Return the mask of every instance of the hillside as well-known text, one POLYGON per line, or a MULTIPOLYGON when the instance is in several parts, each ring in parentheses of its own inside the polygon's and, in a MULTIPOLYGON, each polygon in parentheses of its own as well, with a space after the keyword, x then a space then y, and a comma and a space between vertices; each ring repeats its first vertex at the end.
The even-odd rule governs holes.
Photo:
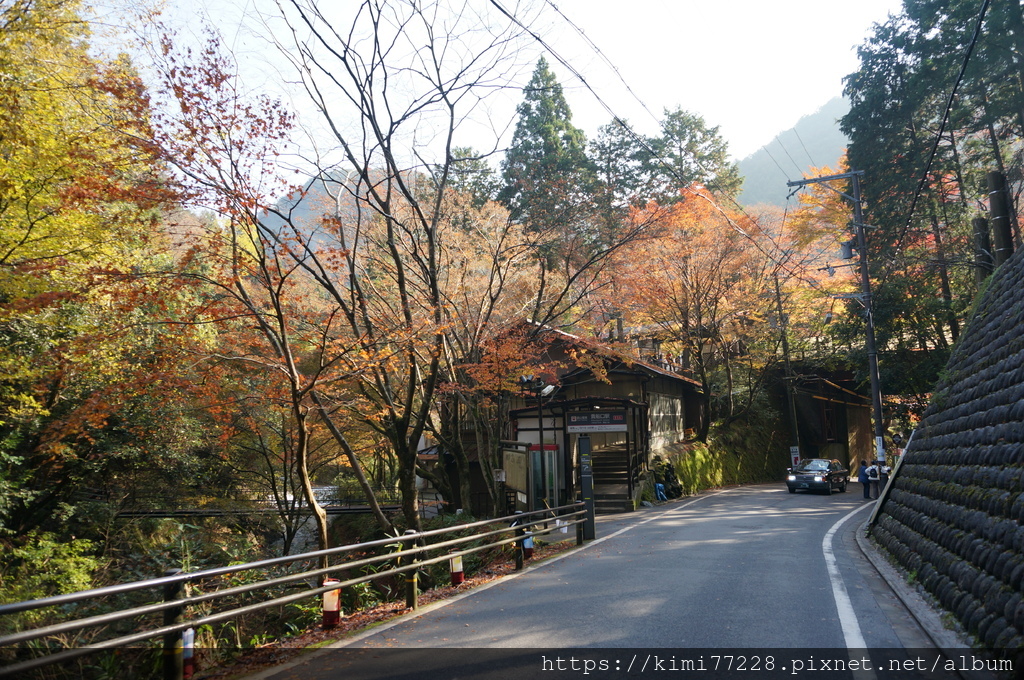
POLYGON ((838 96, 816 112, 800 119, 794 127, 777 135, 775 139, 751 155, 739 161, 740 174, 745 178, 743 189, 738 198, 740 204, 750 206, 761 204, 784 205, 790 189, 785 185, 787 181, 802 178, 811 166, 836 168, 837 162, 845 150, 848 140, 839 129, 838 121, 849 109, 849 102, 838 96))

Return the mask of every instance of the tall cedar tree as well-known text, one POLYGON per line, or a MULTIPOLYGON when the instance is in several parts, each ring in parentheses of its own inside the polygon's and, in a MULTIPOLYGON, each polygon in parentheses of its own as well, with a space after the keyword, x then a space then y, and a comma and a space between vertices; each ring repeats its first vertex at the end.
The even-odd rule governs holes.
POLYGON ((976 291, 971 221, 988 200, 984 173, 998 169, 1008 175, 1014 199, 1020 193, 1022 172, 1019 141, 1024 128, 1024 99, 1019 56, 1024 34, 1021 3, 992 3, 944 123, 946 109, 978 24, 981 3, 970 1, 907 0, 902 13, 881 24, 859 50, 860 68, 846 78, 846 93, 851 101, 851 112, 842 119, 842 129, 850 136, 849 167, 864 172, 865 221, 874 227, 869 233, 869 261, 872 266, 875 326, 880 349, 882 379, 892 392, 927 392, 936 379, 935 370, 957 337, 976 291))
POLYGON ((524 101, 517 107, 518 119, 511 144, 502 163, 502 177, 504 185, 497 198, 509 209, 512 219, 525 225, 532 231, 554 236, 579 227, 581 221, 588 213, 588 196, 595 176, 585 152, 586 139, 583 132, 572 125, 572 115, 561 86, 549 69, 547 61, 541 56, 530 81, 524 90, 524 101))
POLYGON ((589 151, 595 170, 596 177, 595 196, 601 241, 609 244, 628 221, 631 207, 645 205, 654 196, 652 171, 654 167, 652 143, 636 135, 625 121, 617 119, 599 129, 597 138, 589 144, 589 151))
POLYGON ((665 110, 665 116, 661 123, 661 136, 651 141, 656 154, 651 160, 652 166, 650 171, 659 186, 659 194, 654 197, 662 203, 679 201, 685 189, 695 183, 705 186, 715 194, 735 196, 742 184, 737 165, 729 161, 727 142, 721 137, 718 126, 709 127, 701 116, 683 110, 678 107, 673 110, 665 110))

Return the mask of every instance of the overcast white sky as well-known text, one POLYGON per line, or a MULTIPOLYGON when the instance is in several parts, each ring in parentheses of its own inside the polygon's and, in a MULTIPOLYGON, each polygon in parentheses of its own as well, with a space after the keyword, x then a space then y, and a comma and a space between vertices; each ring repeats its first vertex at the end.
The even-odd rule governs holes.
MULTIPOLYGON (((856 48, 869 35, 873 24, 882 22, 903 5, 899 0, 586 0, 533 0, 538 11, 531 25, 559 55, 585 76, 590 86, 615 115, 626 119, 640 132, 653 135, 665 108, 679 107, 703 117, 709 126, 718 126, 735 159, 749 155, 842 92, 842 78, 857 68, 856 48), (583 30, 593 45, 580 38, 573 26, 583 30)), ((194 29, 196 13, 209 12, 239 55, 266 50, 233 28, 234 18, 258 5, 273 12, 272 0, 167 0, 170 14, 194 29)), ((548 59, 566 91, 576 124, 591 138, 613 117, 589 90, 553 57, 548 59)), ((358 6, 358 0, 326 0, 320 5, 341 11, 358 6)), ((510 93, 508 119, 514 119, 514 108, 522 94, 510 93)), ((513 12, 517 0, 497 0, 513 12)), ((524 62, 531 66, 537 58, 523 54, 524 62)), ((532 68, 524 69, 524 86, 532 68)), ((473 0, 485 6, 489 0, 473 0)))

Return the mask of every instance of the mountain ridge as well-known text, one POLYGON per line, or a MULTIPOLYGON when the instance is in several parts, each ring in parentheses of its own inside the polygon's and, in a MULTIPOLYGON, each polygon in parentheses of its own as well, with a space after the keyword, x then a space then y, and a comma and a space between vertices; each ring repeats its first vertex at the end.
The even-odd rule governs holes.
POLYGON ((790 129, 779 133, 772 141, 738 162, 740 175, 744 177, 743 188, 737 198, 739 203, 746 206, 763 204, 784 206, 791 189, 785 185, 787 181, 803 178, 810 168, 827 166, 835 169, 850 140, 839 129, 839 119, 849 111, 849 101, 842 97, 836 97, 825 104, 815 112, 804 116, 790 129))

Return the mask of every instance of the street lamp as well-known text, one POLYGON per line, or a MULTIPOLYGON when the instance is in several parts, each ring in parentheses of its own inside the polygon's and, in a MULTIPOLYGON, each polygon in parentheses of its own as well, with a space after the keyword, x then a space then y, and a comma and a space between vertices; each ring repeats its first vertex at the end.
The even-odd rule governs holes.
MULTIPOLYGON (((538 421, 541 483, 545 499, 548 490, 547 477, 547 468, 545 450, 543 416, 543 399, 555 391, 556 386, 547 384, 544 380, 533 375, 525 375, 520 377, 519 382, 523 389, 536 395, 537 401, 537 413, 538 421)), ((531 506, 531 510, 537 509, 531 506)), ((532 470, 532 459, 530 466, 532 470)), ((533 490, 531 487, 531 495, 533 490)))

